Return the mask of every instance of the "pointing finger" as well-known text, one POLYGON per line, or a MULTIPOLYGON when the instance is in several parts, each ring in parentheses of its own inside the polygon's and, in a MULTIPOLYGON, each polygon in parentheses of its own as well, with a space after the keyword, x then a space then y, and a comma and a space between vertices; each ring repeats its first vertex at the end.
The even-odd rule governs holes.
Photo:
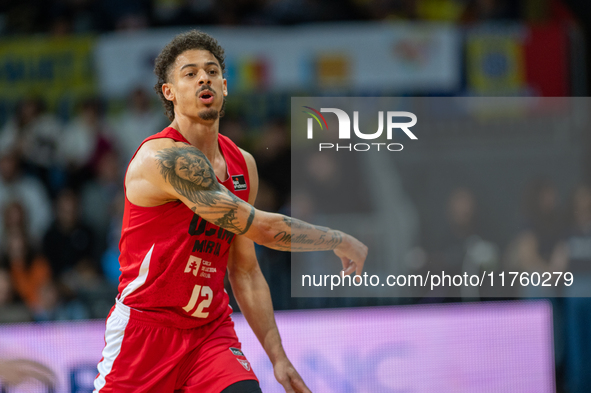
POLYGON ((354 264, 356 267, 356 275, 357 275, 361 276, 362 274, 363 268, 363 264, 361 264, 358 266, 354 264))

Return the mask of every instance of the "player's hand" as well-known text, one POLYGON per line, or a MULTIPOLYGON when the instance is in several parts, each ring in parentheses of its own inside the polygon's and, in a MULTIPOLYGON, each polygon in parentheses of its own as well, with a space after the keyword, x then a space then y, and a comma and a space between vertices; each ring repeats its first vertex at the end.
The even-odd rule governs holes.
POLYGON ((311 393, 310 389, 306 385, 301 377, 289 360, 290 359, 285 358, 284 360, 277 361, 274 366, 274 373, 277 380, 283 387, 287 393, 311 393))
POLYGON ((341 260, 343 268, 342 274, 347 275, 355 272, 355 274, 361 276, 365 260, 369 249, 365 245, 355 238, 347 234, 343 234, 343 242, 333 251, 341 260))

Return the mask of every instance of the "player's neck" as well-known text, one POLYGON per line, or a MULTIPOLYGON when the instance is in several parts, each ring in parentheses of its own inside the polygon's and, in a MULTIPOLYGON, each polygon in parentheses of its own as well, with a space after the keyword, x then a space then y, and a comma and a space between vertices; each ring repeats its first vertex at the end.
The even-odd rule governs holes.
POLYGON ((170 127, 174 128, 182 134, 189 143, 200 150, 213 163, 219 150, 218 145, 218 137, 219 119, 211 124, 198 123, 185 118, 175 118, 170 127))

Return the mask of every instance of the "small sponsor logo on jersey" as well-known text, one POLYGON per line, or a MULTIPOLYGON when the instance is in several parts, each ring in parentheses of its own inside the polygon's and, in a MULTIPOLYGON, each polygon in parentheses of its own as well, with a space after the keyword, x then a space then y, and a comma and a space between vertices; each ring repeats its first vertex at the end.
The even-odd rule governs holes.
POLYGON ((198 271, 199 273, 199 268, 201 264, 202 263, 202 259, 195 256, 190 256, 190 257, 185 268, 184 273, 190 273, 192 272, 194 276, 197 276, 198 271))
POLYGON ((250 365, 248 361, 240 359, 237 359, 244 368, 248 371, 250 371, 250 365))
POLYGON ((241 356, 245 357, 244 356, 243 352, 239 349, 237 348, 231 347, 229 348, 232 353, 237 356, 241 356))
POLYGON ((245 190, 247 189, 247 185, 243 174, 239 175, 232 176, 232 177, 234 188, 237 191, 245 190))

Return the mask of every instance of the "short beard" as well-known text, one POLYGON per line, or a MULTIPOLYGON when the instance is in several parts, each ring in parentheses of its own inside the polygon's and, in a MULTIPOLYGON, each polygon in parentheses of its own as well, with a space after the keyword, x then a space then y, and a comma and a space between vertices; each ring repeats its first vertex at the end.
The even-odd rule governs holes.
POLYGON ((218 110, 213 108, 209 108, 198 113, 198 116, 203 120, 209 121, 210 120, 216 120, 220 117, 219 112, 218 110))

